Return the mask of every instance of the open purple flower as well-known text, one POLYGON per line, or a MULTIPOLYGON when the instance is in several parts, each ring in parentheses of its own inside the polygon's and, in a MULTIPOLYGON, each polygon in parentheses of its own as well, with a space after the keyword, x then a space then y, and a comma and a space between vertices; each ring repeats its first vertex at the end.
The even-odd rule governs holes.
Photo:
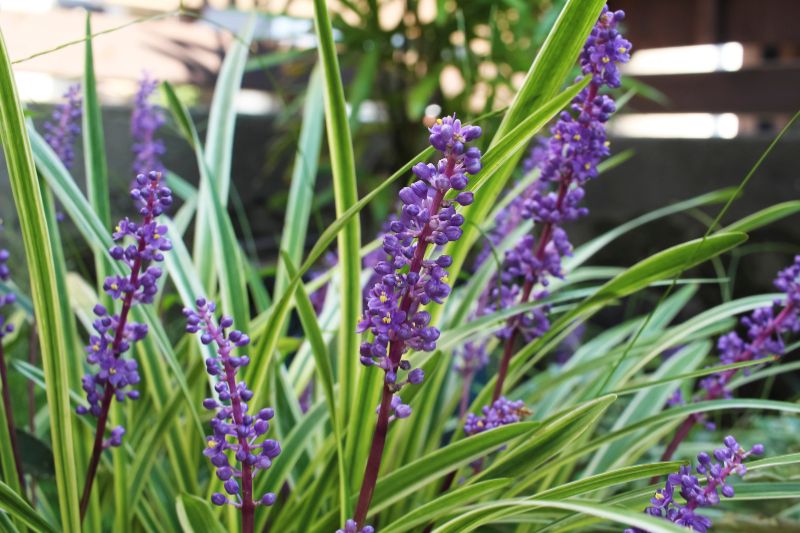
POLYGON ((71 168, 74 161, 74 144, 81 130, 80 121, 82 113, 82 101, 80 91, 80 85, 76 84, 69 87, 67 92, 63 95, 66 101, 56 106, 52 112, 51 119, 44 124, 44 137, 66 168, 71 168))
MULTIPOLYGON (((664 488, 657 491, 645 511, 649 515, 662 518, 693 531, 704 533, 712 526, 711 519, 697 513, 698 508, 714 506, 720 502, 720 495, 729 498, 734 497, 734 489, 729 479, 732 473, 743 477, 747 470, 743 462, 749 456, 763 454, 764 448, 761 444, 754 445, 749 452, 741 447, 733 436, 727 436, 724 440, 724 446, 714 450, 713 457, 703 451, 697 457, 696 476, 692 471, 692 466, 682 466, 678 473, 669 475, 664 488), (676 490, 683 500, 683 504, 675 498, 676 490), (700 477, 705 477, 705 483, 701 484, 700 477)), ((624 533, 647 533, 642 530, 635 528, 629 528, 624 533)))
POLYGON ((243 522, 243 531, 252 531, 253 510, 257 505, 271 506, 277 498, 274 493, 265 493, 255 500, 253 496, 253 479, 258 472, 269 469, 273 461, 281 452, 280 444, 276 440, 263 438, 270 428, 269 421, 275 416, 271 407, 249 412, 249 402, 254 395, 244 381, 238 380, 236 375, 239 369, 247 366, 251 360, 245 355, 234 355, 234 350, 249 345, 250 338, 240 331, 233 329, 233 319, 224 315, 216 322, 216 305, 201 298, 196 301, 196 310, 185 308, 183 312, 187 321, 186 330, 191 333, 199 333, 202 344, 216 344, 216 355, 206 359, 206 371, 217 380, 215 386, 216 396, 204 400, 203 407, 217 413, 210 423, 214 434, 207 437, 207 445, 204 452, 216 469, 216 475, 223 483, 225 494, 217 491, 210 499, 216 505, 230 504, 242 510, 243 522))

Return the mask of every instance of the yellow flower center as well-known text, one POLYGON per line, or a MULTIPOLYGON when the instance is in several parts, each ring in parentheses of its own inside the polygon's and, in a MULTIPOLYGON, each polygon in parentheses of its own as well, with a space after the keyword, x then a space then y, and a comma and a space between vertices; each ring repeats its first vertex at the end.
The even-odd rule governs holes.
POLYGON ((589 170, 591 166, 591 164, 587 162, 586 164, 585 162, 584 168, 587 170, 589 170))
POLYGON ((213 448, 217 447, 218 443, 218 442, 212 439, 208 441, 208 446, 209 448, 213 448))
POLYGON ((117 373, 117 369, 113 367, 109 369, 109 374, 114 375, 117 373))
POLYGON ((160 239, 160 235, 158 233, 154 233, 154 237, 152 237, 156 240, 160 239))
POLYGON ((658 492, 655 494, 655 498, 658 500, 663 500, 664 498, 663 494, 662 494, 658 492))
POLYGON ((390 324, 391 322, 391 318, 389 314, 387 312, 386 316, 383 317, 382 321, 386 324, 390 324))
POLYGON ((562 136, 560 134, 556 133, 554 136, 555 139, 557 140, 561 140, 562 136))
POLYGON ((442 125, 443 123, 442 119, 441 118, 437 118, 436 121, 437 124, 442 125))
POLYGON ((440 278, 440 280, 444 283, 448 283, 449 281, 449 276, 447 275, 445 275, 440 278))
POLYGON ((619 53, 623 53, 627 52, 627 48, 623 47, 619 47, 618 50, 619 53))
POLYGON ((608 63, 610 62, 610 58, 606 57, 603 57, 602 60, 602 62, 607 64, 608 63))
POLYGON ((92 347, 93 351, 97 352, 101 349, 100 348, 99 344, 94 344, 92 347))
POLYGON ((121 229, 120 225, 118 225, 115 227, 115 231, 119 233, 120 231, 121 233, 121 229))
POLYGON ((118 290, 119 287, 117 283, 112 283, 110 286, 112 290, 118 290))
POLYGON ((382 292, 379 298, 379 299, 381 303, 385 303, 388 299, 386 292, 382 292))

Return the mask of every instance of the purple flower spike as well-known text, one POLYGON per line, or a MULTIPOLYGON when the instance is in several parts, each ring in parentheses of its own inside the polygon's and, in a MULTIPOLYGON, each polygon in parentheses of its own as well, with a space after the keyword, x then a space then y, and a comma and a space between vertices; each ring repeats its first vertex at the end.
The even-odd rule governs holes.
POLYGON ((482 407, 482 417, 469 412, 467 416, 465 424, 465 433, 469 436, 502 426, 518 422, 530 413, 521 400, 513 401, 508 400, 503 397, 501 397, 493 403, 491 407, 487 406, 482 407))
MULTIPOLYGON (((616 108, 612 97, 598 92, 604 87, 618 87, 619 81, 618 64, 629 61, 631 44, 618 34, 616 25, 625 16, 621 11, 613 12, 604 7, 583 49, 580 59, 582 76, 592 75, 592 82, 573 99, 570 111, 563 111, 552 128, 549 140, 536 142, 523 166, 526 172, 539 168, 539 178, 499 214, 489 240, 494 245, 500 244, 523 219, 529 219, 537 224, 538 236, 526 235, 512 248, 507 250, 498 274, 481 296, 473 317, 491 314, 515 305, 545 299, 549 294, 545 289, 553 278, 563 278, 562 259, 572 254, 572 246, 562 225, 587 215, 589 210, 581 206, 586 182, 598 175, 597 165, 610 154, 605 125, 616 108)), ((500 398, 517 335, 521 333, 527 342, 542 336, 549 330, 549 306, 543 305, 511 318, 495 333, 504 343, 504 351, 493 393, 493 402, 500 398)), ((459 368, 467 385, 486 360, 485 343, 472 345, 464 350, 459 368)), ((462 411, 467 402, 468 386, 462 393, 462 411)), ((488 248, 477 258, 483 262, 488 256, 488 248)))
POLYGON ((80 415, 91 414, 98 418, 93 447, 80 504, 80 514, 84 518, 90 499, 92 486, 103 448, 120 446, 125 430, 122 426, 113 429, 109 438, 104 438, 111 402, 115 397, 118 402, 139 399, 139 391, 131 389, 140 382, 137 361, 123 356, 135 343, 147 336, 147 326, 129 320, 131 306, 141 303, 151 303, 158 289, 158 281, 163 271, 153 263, 164 261, 163 252, 171 249, 171 242, 165 237, 166 227, 158 224, 157 218, 172 202, 172 192, 162 184, 161 173, 151 172, 147 175, 137 175, 131 190, 131 195, 142 219, 140 224, 126 219, 119 222, 112 237, 116 244, 108 251, 111 258, 121 263, 129 274, 108 276, 102 288, 115 300, 121 301, 119 314, 98 304, 93 309, 96 318, 93 324, 94 332, 86 349, 88 363, 97 369, 82 377, 82 387, 87 396, 88 406, 80 405, 75 410, 80 415))
POLYGON ((207 437, 207 446, 203 452, 215 467, 217 477, 224 482, 225 491, 236 498, 230 499, 222 493, 215 493, 210 500, 216 505, 231 504, 242 510, 244 520, 252 520, 253 511, 256 505, 270 506, 277 500, 274 493, 266 493, 255 499, 253 493, 253 480, 258 471, 270 469, 273 461, 281 452, 280 444, 272 439, 264 438, 270 427, 269 421, 274 417, 274 412, 270 407, 249 413, 249 402, 253 394, 244 381, 236 381, 239 368, 249 365, 249 357, 242 355, 233 355, 234 349, 249 345, 249 337, 240 331, 233 329, 233 321, 230 317, 222 316, 217 324, 215 317, 216 304, 201 298, 196 301, 196 309, 185 308, 183 312, 186 317, 188 332, 200 334, 203 343, 216 345, 216 355, 205 360, 209 375, 220 377, 214 386, 218 397, 205 399, 202 405, 207 409, 216 410, 217 414, 210 423, 214 434, 207 437))
POLYGON ((623 20, 625 15, 623 11, 610 11, 605 5, 599 19, 588 38, 580 56, 582 73, 594 75, 592 83, 599 85, 603 84, 613 88, 620 86, 620 74, 617 64, 626 63, 630 60, 631 43, 622 37, 617 30, 618 23, 623 20))
MULTIPOLYGON (((731 474, 744 475, 746 471, 743 461, 751 455, 761 455, 764 451, 763 445, 755 444, 749 452, 743 449, 731 435, 724 439, 724 447, 714 450, 713 457, 704 452, 697 456, 698 463, 695 469, 697 475, 693 474, 691 466, 682 466, 678 473, 669 475, 665 487, 657 491, 645 511, 648 515, 662 518, 693 531, 704 533, 712 526, 711 519, 696 513, 697 509, 717 505, 720 501, 720 494, 727 498, 733 497, 735 492, 728 479, 731 474), (680 503, 675 497, 676 490, 685 503, 680 503), (705 476, 705 484, 700 483, 699 476, 705 476)), ((647 533, 642 530, 635 528, 629 528, 624 533, 647 533)))
POLYGON ((44 137, 66 168, 71 168, 74 161, 74 144, 80 132, 80 121, 82 113, 82 101, 80 91, 80 85, 76 84, 69 87, 67 92, 63 95, 66 101, 56 106, 53 111, 50 120, 44 124, 45 133, 44 137))
MULTIPOLYGON (((774 282, 775 287, 784 292, 786 296, 783 300, 778 300, 768 307, 758 308, 749 315, 741 318, 740 323, 747 334, 744 339, 734 331, 720 337, 717 344, 721 364, 729 364, 782 356, 785 351, 784 336, 789 333, 796 333, 800 331, 800 254, 794 258, 793 264, 779 272, 774 282)), ((729 398, 733 395, 727 386, 739 369, 733 369, 714 374, 700 381, 700 385, 704 392, 702 399, 711 400, 721 398, 729 398)))
MULTIPOLYGON (((448 192, 462 190, 468 186, 468 176, 477 173, 481 167, 479 150, 466 144, 482 135, 479 126, 463 125, 455 116, 441 118, 429 129, 431 145, 443 153, 437 164, 419 163, 412 169, 418 180, 399 192, 403 206, 400 218, 390 221, 383 239, 384 258, 374 264, 375 277, 365 299, 365 313, 360 322, 358 332, 371 331, 374 338, 361 344, 360 358, 363 365, 380 367, 386 374, 385 382, 392 392, 397 392, 406 384, 420 384, 425 376, 420 369, 411 370, 409 363, 401 358, 408 349, 434 351, 440 332, 430 324, 430 314, 421 308, 431 302, 441 304, 451 291, 447 269, 453 261, 448 255, 440 255, 435 258, 425 258, 429 246, 440 246, 459 239, 464 218, 455 208, 459 205, 468 205, 472 200, 472 194, 461 192, 452 201, 445 198, 448 192), (398 381, 398 370, 410 371, 406 380, 398 381)), ((410 415, 410 408, 392 406, 395 416, 400 419, 410 415)))
MULTIPOLYGON (((125 265, 129 273, 125 275, 113 275, 106 278, 103 288, 114 300, 121 300, 121 311, 117 314, 101 305, 95 306, 93 327, 95 331, 86 348, 87 362, 98 369, 94 372, 87 374, 82 378, 82 387, 87 396, 88 406, 77 406, 77 414, 91 414, 104 420, 112 398, 122 401, 126 399, 135 400, 139 398, 139 392, 132 389, 140 380, 137 361, 123 356, 135 343, 147 335, 148 329, 146 325, 133 322, 129 318, 129 312, 132 305, 152 302, 158 289, 158 281, 162 274, 161 269, 153 264, 164 260, 163 252, 170 250, 172 246, 166 235, 166 226, 160 225, 156 219, 172 202, 172 192, 161 183, 161 174, 152 171, 148 176, 140 175, 136 178, 131 194, 142 218, 142 223, 135 223, 126 218, 118 223, 112 237, 116 243, 109 251, 111 257, 125 265)), ((112 430, 110 438, 105 441, 105 446, 119 446, 125 431, 121 426, 112 430)))
POLYGON ((151 171, 164 172, 164 168, 161 159, 166 150, 163 141, 155 138, 158 129, 166 122, 162 109, 158 106, 150 102, 151 97, 158 85, 158 81, 149 77, 145 72, 139 83, 139 89, 136 94, 131 119, 131 132, 134 142, 132 149, 135 157, 132 169, 138 174, 146 174, 151 171))
POLYGON ((345 524, 344 528, 338 529, 337 528, 336 533, 374 533, 375 529, 371 526, 367 525, 360 529, 358 527, 356 522, 352 519, 348 519, 345 524))

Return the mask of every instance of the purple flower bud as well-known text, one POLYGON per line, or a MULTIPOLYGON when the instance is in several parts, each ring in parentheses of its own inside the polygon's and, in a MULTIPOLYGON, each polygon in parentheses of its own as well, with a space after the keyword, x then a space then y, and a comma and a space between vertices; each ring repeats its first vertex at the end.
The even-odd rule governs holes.
POLYGON ((412 384, 417 385, 422 383, 424 379, 424 371, 420 368, 416 368, 409 373, 408 377, 408 381, 412 384))
POLYGON ((239 492, 239 485, 234 478, 229 478, 224 484, 225 491, 229 494, 234 495, 239 492))

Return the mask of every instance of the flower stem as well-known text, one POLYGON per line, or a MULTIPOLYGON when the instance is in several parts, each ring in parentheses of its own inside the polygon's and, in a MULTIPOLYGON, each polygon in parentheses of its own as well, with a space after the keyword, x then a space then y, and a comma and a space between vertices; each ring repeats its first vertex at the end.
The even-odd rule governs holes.
POLYGON ((80 515, 81 523, 83 522, 88 506, 92 488, 103 449, 103 439, 108 418, 111 401, 113 397, 113 387, 107 383, 101 405, 101 411, 98 419, 91 458, 88 467, 82 495, 80 503, 80 515))
MULTIPOLYGON (((242 462, 242 472, 241 476, 242 486, 242 503, 241 507, 242 517, 242 533, 253 533, 254 529, 254 513, 255 505, 253 500, 252 473, 251 465, 246 460, 242 462)), ((227 357, 223 357, 223 361, 226 379, 231 395, 231 404, 234 420, 240 428, 243 424, 242 406, 240 396, 236 394, 237 388, 235 378, 235 369, 227 357)), ((246 456, 250 455, 249 443, 246 437, 239 437, 239 443, 246 456)))
POLYGON ((3 346, 0 341, 0 378, 2 381, 2 399, 6 417, 7 427, 12 447, 13 454, 19 482, 23 495, 25 492, 25 482, 19 450, 16 429, 14 422, 10 394, 7 377, 7 371, 3 346))
MULTIPOLYGON (((80 518, 82 523, 87 510, 92 487, 103 449, 103 440, 108 419, 109 411, 115 388, 110 382, 106 382, 105 390, 97 423, 93 448, 88 468, 80 505, 80 518)), ((144 238, 140 238, 138 244, 138 253, 131 268, 131 272, 128 287, 133 288, 125 292, 122 306, 111 349, 116 359, 120 356, 120 349, 123 339, 129 313, 133 303, 134 295, 142 265, 141 256, 147 246, 144 238)), ((148 215, 144 219, 145 225, 151 222, 152 218, 148 215)))
MULTIPOLYGON (((378 476, 387 434, 391 402, 393 393, 388 384, 384 382, 381 403, 379 408, 378 417, 366 466, 354 517, 359 529, 363 527, 368 513, 378 476)), ((416 249, 409 265, 409 273, 419 274, 428 245, 428 238, 433 231, 429 221, 418 236, 416 249)), ((387 370, 397 371, 405 346, 403 340, 397 339, 390 342, 389 359, 392 368, 387 370)), ((444 193, 437 190, 431 203, 430 210, 431 217, 438 212, 444 198, 444 193)), ((400 310, 408 314, 413 300, 409 287, 400 304, 400 310)), ((449 177, 452 173, 456 158, 448 158, 448 163, 445 172, 449 177)))
MULTIPOLYGON (((518 326, 518 315, 509 319, 508 323, 511 328, 511 332, 504 345, 504 351, 493 392, 492 403, 501 397, 510 362, 513 355, 513 349, 519 331, 518 326)), ((537 245, 535 253, 536 258, 540 261, 543 259, 547 244, 550 242, 553 234, 553 223, 548 222, 544 224, 537 245)), ((533 289, 538 280, 532 279, 525 282, 520 299, 520 305, 528 302, 533 289)), ((560 208, 568 190, 569 179, 562 179, 559 186, 557 201, 557 209, 560 208)))
POLYGON ((388 423, 392 393, 388 385, 384 383, 380 408, 366 467, 357 505, 354 517, 359 529, 363 527, 368 513, 379 471, 388 430, 388 423))
MULTIPOLYGON (((769 326, 758 335, 749 348, 736 357, 736 362, 748 361, 754 354, 778 329, 781 325, 794 311, 794 305, 789 301, 781 312, 771 322, 769 326)), ((700 414, 694 413, 686 418, 678 428, 672 439, 662 455, 661 461, 670 461, 681 442, 686 438, 693 427, 702 418, 700 414)), ((724 387, 740 369, 730 369, 721 374, 720 379, 714 384, 713 388, 707 391, 702 400, 712 400, 718 398, 724 394, 724 387)))

